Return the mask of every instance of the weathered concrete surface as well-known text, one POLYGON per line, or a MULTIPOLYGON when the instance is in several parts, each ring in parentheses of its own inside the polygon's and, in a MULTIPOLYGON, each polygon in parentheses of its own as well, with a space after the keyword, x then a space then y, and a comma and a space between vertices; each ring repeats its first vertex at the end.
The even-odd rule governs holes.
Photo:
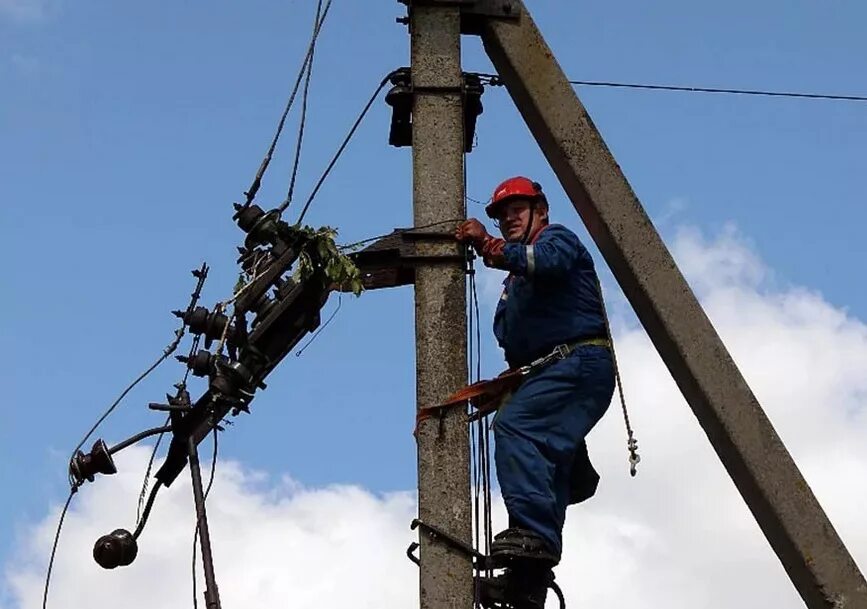
POLYGON ((481 35, 486 49, 533 134, 591 234, 722 461, 806 604, 813 609, 837 607, 867 609, 867 587, 861 574, 708 319, 533 22, 520 0, 512 3, 522 14, 519 22, 490 21, 481 35))
MULTIPOLYGON (((459 12, 456 7, 413 7, 411 21, 411 55, 413 84, 416 89, 413 116, 413 190, 414 222, 417 227, 465 216, 462 99, 459 90, 461 83, 459 12), (443 92, 441 88, 452 88, 453 92, 443 92)), ((465 384, 467 378, 465 277, 462 263, 418 267, 415 284, 417 380, 417 407, 439 404, 445 397, 465 384)), ((471 539, 471 519, 468 428, 460 411, 446 413, 444 419, 432 418, 421 422, 418 434, 419 493, 419 517, 469 543, 471 539)), ((469 560, 441 543, 432 542, 421 532, 420 609, 470 609, 473 601, 472 566, 469 560)), ((417 243, 418 255, 457 254, 458 248, 455 242, 424 243, 417 243)), ((455 222, 428 230, 454 231, 455 222)))

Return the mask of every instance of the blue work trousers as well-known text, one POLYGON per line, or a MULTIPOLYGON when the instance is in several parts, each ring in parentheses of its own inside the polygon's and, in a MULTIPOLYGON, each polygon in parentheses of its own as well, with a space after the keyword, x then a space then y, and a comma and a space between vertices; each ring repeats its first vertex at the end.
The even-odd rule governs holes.
MULTIPOLYGON (((609 406, 614 391, 614 375, 611 353, 605 346, 580 346, 566 358, 555 362, 528 378, 500 410, 494 423, 496 473, 512 526, 517 526, 531 530, 547 541, 552 551, 559 556, 562 549, 562 530, 569 501, 575 451, 584 451, 584 438, 601 418, 609 406)), ((593 468, 585 458, 586 467, 593 468)))

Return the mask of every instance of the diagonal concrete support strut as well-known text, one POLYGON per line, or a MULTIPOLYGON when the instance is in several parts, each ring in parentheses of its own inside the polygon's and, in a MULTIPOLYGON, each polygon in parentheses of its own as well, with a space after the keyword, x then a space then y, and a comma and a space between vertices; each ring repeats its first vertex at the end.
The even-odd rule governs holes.
POLYGON ((698 302, 521 1, 509 2, 521 14, 518 20, 488 20, 481 34, 486 50, 526 122, 715 449, 802 598, 811 609, 830 608, 867 609, 867 584, 698 302))

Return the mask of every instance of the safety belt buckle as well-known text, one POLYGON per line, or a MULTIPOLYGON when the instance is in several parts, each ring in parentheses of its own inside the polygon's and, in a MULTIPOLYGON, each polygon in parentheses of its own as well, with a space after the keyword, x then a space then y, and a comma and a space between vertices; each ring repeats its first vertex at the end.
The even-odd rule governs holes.
POLYGON ((566 359, 570 354, 571 350, 568 344, 560 344, 555 347, 553 352, 554 356, 558 359, 566 359))

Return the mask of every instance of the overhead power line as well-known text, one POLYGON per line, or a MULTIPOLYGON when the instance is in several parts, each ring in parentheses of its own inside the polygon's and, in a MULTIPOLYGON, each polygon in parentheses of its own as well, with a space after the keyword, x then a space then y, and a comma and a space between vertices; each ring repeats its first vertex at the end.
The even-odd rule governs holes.
POLYGON ((736 89, 701 87, 646 84, 612 82, 602 81, 591 81, 569 80, 571 85, 586 86, 671 91, 698 93, 732 94, 741 95, 775 97, 795 98, 863 102, 867 101, 867 96, 793 92, 740 89, 736 89))
MULTIPOLYGON (((833 94, 806 92, 775 91, 751 89, 718 88, 710 87, 631 83, 609 81, 569 80, 570 85, 581 86, 666 91, 693 93, 705 93, 773 97, 844 101, 867 102, 867 95, 833 94)), ((487 84, 497 86, 504 84, 498 75, 479 73, 480 77, 487 80, 487 84)))

